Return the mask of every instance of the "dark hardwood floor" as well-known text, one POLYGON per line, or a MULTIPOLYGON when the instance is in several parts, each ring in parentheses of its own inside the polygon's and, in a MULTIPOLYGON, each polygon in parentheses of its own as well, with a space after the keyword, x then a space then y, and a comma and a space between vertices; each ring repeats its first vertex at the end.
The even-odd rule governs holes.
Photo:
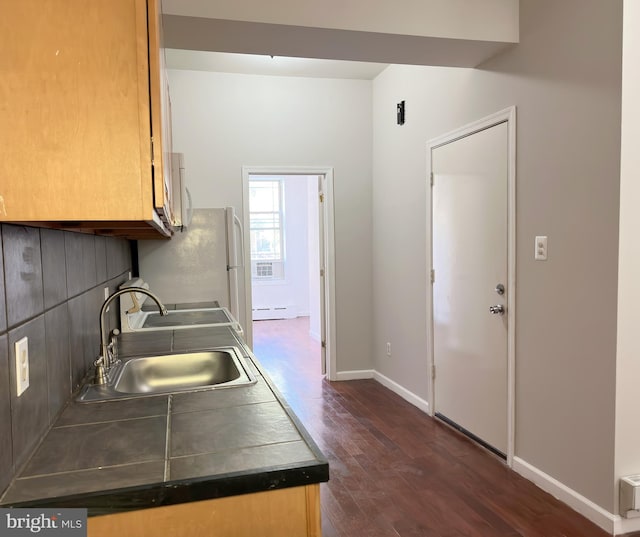
POLYGON ((254 323, 254 352, 329 460, 331 481, 321 486, 323 537, 412 537, 416 536, 443 537, 606 537, 607 533, 511 470, 500 460, 455 431, 428 416, 374 380, 330 382, 323 379, 320 371, 319 344, 308 337, 308 318, 282 321, 260 321, 254 323))

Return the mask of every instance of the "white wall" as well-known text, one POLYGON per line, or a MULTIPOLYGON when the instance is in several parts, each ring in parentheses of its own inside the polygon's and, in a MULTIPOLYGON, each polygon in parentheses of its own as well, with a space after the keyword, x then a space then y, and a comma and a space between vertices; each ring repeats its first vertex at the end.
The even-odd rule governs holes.
POLYGON ((620 202, 620 226, 618 292, 617 370, 616 381, 616 459, 614 488, 617 492, 619 477, 640 473, 640 427, 638 418, 640 375, 640 313, 638 308, 640 303, 640 242, 637 237, 640 226, 640 160, 640 103, 637 98, 640 93, 640 66, 638 62, 640 55, 640 4, 635 0, 624 0, 624 11, 623 74, 622 87, 622 132, 620 202))
POLYGON ((309 264, 308 233, 308 213, 307 198, 308 192, 306 176, 288 176, 283 178, 285 215, 284 222, 284 240, 285 256, 284 279, 269 281, 252 280, 252 300, 253 308, 271 308, 287 306, 292 312, 286 316, 309 316, 309 264))
POLYGON ((367 369, 371 367, 371 205, 371 149, 371 81, 292 78, 171 70, 169 74, 173 109, 173 139, 175 151, 184 152, 190 187, 196 207, 236 206, 242 218, 242 166, 310 166, 334 168, 335 252, 337 325, 337 371, 367 369))
POLYGON ((430 193, 426 185, 426 140, 512 105, 517 105, 517 245, 516 398, 516 455, 607 510, 614 511, 613 490, 616 340, 617 250, 619 192, 621 33, 621 1, 581 0, 521 0, 521 44, 475 70, 398 66, 391 66, 374 81, 373 283, 374 287, 373 350, 376 369, 420 397, 427 399, 426 336, 426 248, 430 193), (532 260, 534 235, 549 236, 549 261, 542 263, 532 260), (395 125, 395 103, 406 99, 406 125, 395 125), (392 342, 392 358, 385 355, 385 341, 392 342))

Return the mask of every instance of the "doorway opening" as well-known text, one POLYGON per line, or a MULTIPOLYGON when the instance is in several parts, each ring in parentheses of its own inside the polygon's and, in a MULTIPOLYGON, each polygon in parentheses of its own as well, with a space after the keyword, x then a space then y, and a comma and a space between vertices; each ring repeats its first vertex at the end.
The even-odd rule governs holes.
POLYGON ((271 357, 267 369, 276 378, 278 368, 304 367, 315 369, 333 381, 335 369, 334 339, 335 335, 333 237, 332 168, 245 168, 243 170, 244 196, 244 245, 246 264, 245 269, 246 311, 251 313, 252 322, 248 324, 246 338, 250 346, 254 347, 254 333, 259 336, 256 341, 262 348, 270 344, 264 338, 290 342, 294 354, 298 348, 312 363, 306 363, 288 358, 286 353, 271 357))

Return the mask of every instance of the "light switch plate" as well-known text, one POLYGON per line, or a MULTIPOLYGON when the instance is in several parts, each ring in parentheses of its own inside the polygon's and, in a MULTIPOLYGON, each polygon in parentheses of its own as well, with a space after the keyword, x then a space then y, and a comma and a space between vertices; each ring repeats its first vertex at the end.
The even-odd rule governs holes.
POLYGON ((534 259, 542 261, 548 259, 548 240, 547 236, 535 236, 535 252, 534 259))
POLYGON ((28 337, 24 337, 15 343, 15 357, 16 385, 17 395, 19 398, 29 386, 29 368, 28 345, 28 337))

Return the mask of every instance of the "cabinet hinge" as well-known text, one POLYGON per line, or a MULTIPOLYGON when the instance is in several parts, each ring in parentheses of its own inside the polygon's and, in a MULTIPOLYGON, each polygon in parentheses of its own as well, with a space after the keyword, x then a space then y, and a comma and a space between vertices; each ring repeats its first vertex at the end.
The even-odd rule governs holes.
POLYGON ((431 368, 431 372, 432 380, 435 380, 436 376, 436 367, 434 363, 431 368))
POLYGON ((430 280, 432 284, 435 282, 435 271, 433 268, 430 272, 430 280))
POLYGON ((433 186, 434 186, 434 175, 432 171, 430 174, 430 185, 433 186))
POLYGON ((320 277, 324 277, 325 273, 324 269, 321 268, 320 271, 320 277))
POLYGON ((154 139, 155 138, 151 137, 151 162, 152 166, 155 166, 155 152, 154 139))
POLYGON ((320 203, 323 203, 324 201, 324 195, 323 193, 319 193, 319 197, 320 203))
POLYGON ((322 340, 324 341, 321 341, 321 346, 322 348, 326 348, 326 341, 322 340))

